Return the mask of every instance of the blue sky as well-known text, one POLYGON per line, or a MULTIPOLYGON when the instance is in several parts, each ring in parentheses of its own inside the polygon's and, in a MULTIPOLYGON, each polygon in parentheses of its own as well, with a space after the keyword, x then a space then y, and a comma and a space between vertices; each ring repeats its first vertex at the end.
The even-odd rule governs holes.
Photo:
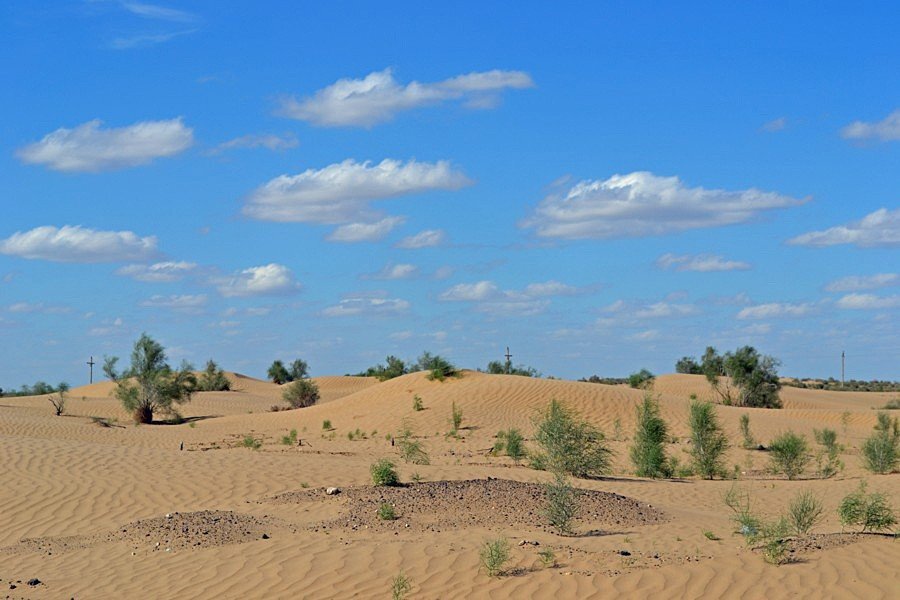
POLYGON ((644 367, 670 373, 677 357, 750 344, 783 360, 783 374, 839 377, 840 352, 847 351, 848 377, 900 379, 900 202, 900 40, 895 32, 900 12, 893 3, 841 4, 725 3, 518 3, 515 12, 498 3, 268 3, 74 0, 42 3, 6 3, 0 10, 3 127, 0 142, 0 386, 9 388, 40 379, 84 383, 88 356, 125 355, 143 330, 165 343, 171 358, 201 364, 211 356, 226 368, 261 377, 273 359, 306 358, 314 375, 358 372, 392 354, 411 359, 427 348, 469 368, 482 367, 511 347, 515 360, 559 377, 621 376, 644 367))

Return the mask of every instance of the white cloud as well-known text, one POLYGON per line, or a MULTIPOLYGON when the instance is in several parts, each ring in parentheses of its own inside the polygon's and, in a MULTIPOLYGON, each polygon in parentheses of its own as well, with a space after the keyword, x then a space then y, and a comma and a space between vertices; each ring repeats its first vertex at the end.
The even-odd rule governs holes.
POLYGON ((677 316, 685 316, 697 313, 697 310, 693 305, 685 304, 676 304, 664 302, 657 302, 639 309, 634 312, 634 316, 639 319, 668 317, 677 316))
POLYGON ((800 317, 810 313, 813 307, 809 304, 805 303, 798 304, 782 303, 767 303, 743 308, 737 315, 737 319, 762 319, 782 317, 800 317))
POLYGON ((322 311, 323 315, 329 317, 360 316, 390 316, 407 312, 411 306, 408 301, 400 299, 358 297, 360 298, 347 298, 342 300, 336 305, 327 308, 322 311))
POLYGON ((527 285, 523 293, 527 296, 532 297, 560 296, 565 295, 573 295, 578 291, 575 287, 553 280, 541 283, 534 283, 527 285))
POLYGON ((547 298, 554 296, 577 294, 577 288, 555 281, 530 284, 523 290, 500 290, 492 281, 484 280, 474 283, 458 284, 441 293, 438 300, 453 302, 471 302, 476 304, 475 310, 497 316, 531 316, 544 311, 551 304, 547 298))
POLYGON ((297 147, 299 143, 295 135, 290 133, 281 136, 273 134, 249 134, 235 138, 219 144, 207 153, 213 155, 222 153, 229 150, 240 149, 249 149, 264 148, 271 151, 282 151, 297 147))
POLYGON ((842 137, 846 139, 869 139, 873 138, 882 141, 893 141, 900 140, 900 110, 896 110, 880 121, 874 122, 854 121, 841 130, 842 137))
POLYGON ((286 266, 272 263, 267 265, 248 268, 228 278, 218 281, 218 290, 224 297, 239 297, 269 295, 284 295, 296 292, 300 287, 294 278, 293 274, 286 266))
POLYGON ((772 133, 784 130, 787 126, 787 117, 779 117, 763 124, 762 128, 764 131, 772 133))
POLYGON ((809 232, 788 240, 789 244, 821 247, 844 244, 854 244, 860 247, 890 246, 900 244, 900 209, 890 210, 882 208, 867 215, 861 220, 819 231, 809 232))
POLYGON ((845 309, 883 309, 892 308, 900 306, 900 295, 884 296, 878 296, 871 294, 857 294, 847 294, 838 300, 837 307, 845 309))
POLYGON ((831 282, 825 286, 825 291, 836 292, 840 292, 869 290, 898 285, 900 285, 900 274, 896 273, 881 273, 867 276, 847 276, 831 282))
POLYGON ((339 226, 326 238, 330 241, 347 243, 366 242, 379 241, 389 234, 394 228, 404 222, 406 218, 400 217, 387 217, 382 220, 370 223, 351 223, 339 226))
POLYGON ((506 88, 519 89, 531 87, 535 85, 528 74, 520 71, 506 71, 496 70, 472 73, 433 83, 412 82, 403 86, 394 78, 390 68, 379 72, 374 72, 361 79, 342 79, 316 92, 311 96, 299 100, 292 97, 283 99, 278 111, 282 116, 307 121, 317 126, 333 127, 338 126, 357 126, 368 127, 390 120, 399 112, 452 100, 463 100, 469 108, 489 108, 496 105, 498 94, 506 88))
POLYGON ((154 308, 165 308, 184 312, 197 313, 207 302, 207 295, 199 294, 201 295, 172 295, 168 296, 158 295, 154 295, 140 303, 141 307, 154 308))
POLYGON ((442 230, 424 230, 414 235, 404 238, 396 244, 396 248, 413 249, 417 249, 429 247, 434 247, 440 245, 446 241, 446 233, 442 230))
POLYGON ((485 280, 475 283, 467 284, 469 283, 458 284, 443 292, 438 298, 443 301, 460 301, 475 302, 487 300, 497 295, 499 290, 493 282, 485 280))
POLYGON ((659 268, 666 269, 674 268, 678 271, 691 271, 704 272, 746 270, 751 268, 751 264, 744 262, 725 259, 724 257, 716 255, 701 254, 695 255, 676 255, 668 253, 661 256, 657 259, 656 263, 659 268))
POLYGON ((399 280, 412 278, 418 275, 419 271, 417 267, 411 264, 399 263, 401 264, 389 264, 376 273, 364 276, 363 278, 381 280, 399 280))
POLYGON ((56 305, 48 305, 42 302, 36 303, 19 302, 11 305, 8 307, 8 311, 12 313, 31 313, 54 314, 66 314, 72 311, 71 307, 56 305))
POLYGON ((140 17, 149 19, 170 21, 177 22, 193 22, 198 20, 197 16, 188 12, 152 4, 129 1, 123 1, 119 3, 124 9, 133 14, 140 17))
POLYGON ((628 336, 628 339, 635 341, 652 341, 658 339, 660 331, 654 329, 650 329, 632 334, 628 336))
POLYGON ((71 129, 61 128, 45 136, 39 141, 19 149, 16 154, 24 163, 45 165, 50 169, 68 172, 97 172, 114 170, 146 164, 157 158, 172 156, 186 150, 194 143, 193 130, 184 125, 180 117, 172 120, 140 122, 126 127, 101 129, 101 120, 93 120, 71 129))
POLYGON ((764 211, 798 205, 805 201, 778 194, 752 189, 738 191, 708 190, 701 187, 688 188, 676 177, 660 177, 648 172, 635 172, 625 175, 615 175, 606 180, 586 180, 579 182, 562 194, 551 194, 541 201, 530 218, 523 222, 524 227, 535 228, 538 236, 568 239, 599 239, 661 235, 693 229, 723 226, 746 222, 758 217, 764 211))
POLYGON ((74 226, 41 226, 25 232, 17 232, 5 240, 0 240, 0 253, 30 259, 39 259, 59 262, 90 263, 146 260, 153 257, 157 252, 157 240, 155 236, 140 237, 130 231, 100 231, 74 226))
POLYGON ((122 37, 116 38, 110 42, 109 46, 114 49, 121 50, 150 46, 167 42, 178 37, 194 33, 199 30, 195 28, 185 30, 175 31, 157 34, 145 34, 128 37, 122 37))
POLYGON ((398 160, 386 159, 376 165, 366 162, 361 163, 349 159, 318 170, 310 169, 295 176, 283 175, 275 178, 253 191, 243 209, 245 215, 255 219, 286 222, 305 222, 335 224, 369 220, 374 216, 368 205, 370 201, 435 190, 455 190, 472 183, 464 174, 453 169, 449 162, 423 163, 412 160, 405 163, 398 160))
POLYGON ((134 264, 124 266, 116 270, 117 275, 130 277, 136 280, 147 282, 172 282, 179 281, 196 270, 198 266, 196 263, 181 261, 176 262, 172 261, 166 261, 155 263, 150 265, 134 264))

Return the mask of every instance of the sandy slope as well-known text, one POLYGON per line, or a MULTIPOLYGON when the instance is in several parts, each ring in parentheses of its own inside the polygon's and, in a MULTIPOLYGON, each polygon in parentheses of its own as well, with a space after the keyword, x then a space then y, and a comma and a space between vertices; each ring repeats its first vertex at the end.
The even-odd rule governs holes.
MULTIPOLYGON (((141 542, 111 541, 52 553, 6 549, 0 556, 0 591, 24 598, 175 598, 388 597, 391 578, 402 570, 413 580, 413 598, 739 597, 743 598, 898 597, 900 541, 871 535, 851 544, 805 554, 800 562, 780 567, 768 565, 733 534, 721 496, 732 484, 725 481, 648 481, 629 476, 627 440, 614 441, 616 477, 576 483, 582 488, 619 493, 665 512, 665 523, 615 528, 612 524, 602 535, 560 537, 539 528, 478 526, 462 529, 378 531, 314 526, 341 518, 341 503, 326 495, 301 504, 278 504, 265 500, 277 494, 331 485, 366 486, 372 460, 397 454, 387 437, 406 421, 431 454, 431 466, 399 465, 405 480, 417 473, 428 481, 498 477, 528 482, 544 480, 547 475, 487 454, 498 430, 515 426, 530 435, 532 416, 553 397, 566 402, 612 436, 617 423, 624 437, 630 437, 640 392, 625 387, 466 372, 463 378, 434 382, 417 373, 383 383, 368 378, 317 377, 323 398, 319 405, 298 411, 268 412, 281 399, 279 385, 231 374, 237 392, 199 394, 181 410, 189 423, 134 427, 104 382, 73 389, 66 416, 56 417, 46 397, 0 398, 0 461, 4 485, 0 487, 0 546, 12 547, 25 538, 75 536, 97 538, 173 512, 228 511, 272 523, 268 538, 223 545, 156 549, 153 535, 141 542), (550 569, 539 568, 535 547, 513 545, 513 576, 493 579, 478 571, 478 548, 483 540, 501 534, 555 548, 561 565, 550 569), (464 411, 461 439, 446 437, 453 403, 464 411), (284 446, 278 439, 295 428, 304 445, 284 446), (246 435, 265 442, 258 452, 237 446, 246 435), (412 411, 413 396, 420 396, 426 410, 412 411), (366 439, 349 441, 347 432, 362 431, 366 439), (110 428, 95 424, 90 417, 109 418, 110 428), (45 583, 32 587, 23 582, 34 576, 45 583), (704 530, 718 534, 720 541, 706 539, 704 530), (322 430, 327 418, 335 430, 322 430)), ((784 410, 770 411, 719 406, 719 414, 737 447, 739 415, 750 413, 753 433, 762 443, 788 428, 811 436, 814 428, 833 427, 848 447, 843 456, 848 468, 835 479, 790 482, 763 474, 767 455, 732 447, 728 461, 751 475, 743 482, 761 513, 771 516, 783 509, 796 490, 811 489, 824 499, 827 517, 817 532, 840 531, 834 508, 865 477, 871 488, 886 491, 900 510, 900 475, 871 476, 861 468, 857 449, 875 422, 875 408, 897 394, 846 393, 784 388, 784 410)), ((710 396, 702 376, 670 375, 658 378, 655 390, 676 440, 668 450, 685 461, 689 395, 710 396)))

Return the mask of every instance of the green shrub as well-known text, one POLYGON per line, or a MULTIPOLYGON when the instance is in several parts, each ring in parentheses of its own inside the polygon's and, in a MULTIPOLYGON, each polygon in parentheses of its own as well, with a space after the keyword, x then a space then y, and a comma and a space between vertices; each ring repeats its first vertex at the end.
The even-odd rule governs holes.
POLYGON ((756 447, 757 443, 750 431, 750 415, 746 413, 741 415, 740 420, 740 429, 743 440, 742 444, 745 449, 751 449, 756 447))
POLYGON ((642 369, 639 371, 628 376, 628 383, 630 387, 638 389, 646 389, 652 387, 655 377, 653 373, 646 369, 642 369))
POLYGON ((860 526, 862 532, 886 530, 897 524, 897 519, 884 493, 876 492, 867 495, 865 482, 861 482, 858 489, 844 498, 838 508, 838 512, 842 526, 860 526))
POLYGON ((807 490, 800 493, 792 500, 789 506, 787 516, 792 529, 796 534, 802 536, 808 534, 811 529, 821 520, 823 512, 823 506, 821 501, 812 492, 807 490))
POLYGON ((248 435, 243 438, 242 443, 243 447, 252 449, 257 451, 262 445, 262 441, 250 435, 248 435))
POLYGON ((725 472, 724 455, 728 448, 728 441, 718 421, 714 406, 708 402, 691 401, 689 421, 691 431, 691 454, 695 472, 707 479, 712 479, 716 476, 722 476, 725 472))
POLYGON ((709 530, 704 530, 703 533, 704 537, 711 541, 719 541, 720 539, 715 533, 709 530))
POLYGON ((874 473, 883 474, 890 473, 895 470, 900 462, 900 419, 890 417, 887 413, 879 412, 875 428, 875 433, 864 442, 861 448, 865 467, 874 473))
POLYGON ((416 365, 417 370, 428 372, 427 379, 432 380, 437 380, 442 382, 448 377, 458 377, 462 375, 457 368, 444 358, 438 355, 432 355, 426 351, 418 359, 416 365))
POLYGON ((732 485, 728 492, 724 495, 724 502, 733 512, 731 519, 737 526, 737 533, 740 533, 749 542, 756 538, 759 533, 761 524, 760 520, 752 512, 750 506, 750 496, 749 492, 745 492, 736 485, 732 485))
POLYGON ((494 454, 504 453, 512 459, 517 465, 525 455, 524 439, 518 429, 512 428, 508 430, 499 431, 496 435, 497 440, 493 449, 494 454))
POLYGON ((811 458, 808 444, 806 438, 789 430, 771 442, 769 448, 771 455, 771 467, 773 472, 784 474, 790 480, 796 479, 804 470, 811 458))
POLYGON ((426 465, 430 464, 429 457, 421 441, 413 439, 413 434, 408 422, 404 420, 398 439, 398 445, 401 457, 407 463, 419 465, 426 465))
POLYGON ((393 506, 388 503, 384 502, 379 506, 378 513, 378 517, 382 520, 394 520, 397 518, 395 510, 393 506))
POLYGON ((398 474, 394 463, 388 459, 381 459, 370 465, 370 472, 374 486, 396 486, 400 483, 398 474))
POLYGON ((332 422, 328 419, 324 420, 323 419, 322 428, 322 429, 326 431, 330 431, 333 429, 332 422))
POLYGON ((785 563, 790 560, 787 550, 787 539, 790 533, 790 525, 785 517, 781 516, 773 522, 765 523, 761 526, 760 532, 758 538, 762 543, 762 551, 765 560, 771 564, 780 565, 785 563))
POLYGON ((391 591, 392 593, 392 600, 403 600, 412 589, 411 580, 402 572, 401 572, 392 579, 391 591))
POLYGON ((380 381, 384 381, 401 376, 408 373, 409 371, 404 361, 394 356, 387 356, 385 365, 378 365, 371 367, 360 375, 374 377, 380 381))
POLYGON ((292 446, 297 443, 298 433, 296 429, 292 429, 288 435, 282 436, 281 440, 281 444, 288 446, 292 446))
POLYGON ((230 382, 222 369, 221 370, 211 358, 206 364, 205 370, 200 375, 198 379, 198 391, 230 391, 230 382))
POLYGON ((538 556, 544 568, 552 568, 557 566, 557 561, 555 553, 552 548, 546 547, 538 551, 538 556))
POLYGON ((556 400, 552 400, 546 409, 534 417, 535 430, 534 439, 541 448, 543 452, 531 455, 532 464, 578 477, 597 477, 609 472, 612 452, 601 431, 556 400))
POLYGON ((452 402, 450 423, 452 428, 451 431, 451 435, 456 436, 461 425, 463 420, 463 414, 461 408, 457 407, 456 402, 452 402))
POLYGON ((637 419, 637 426, 630 452, 631 461, 638 476, 655 478, 671 476, 671 465, 666 456, 664 445, 667 438, 667 425, 660 415, 658 403, 650 393, 646 393, 641 404, 636 407, 637 419))
POLYGON ((283 399, 294 409, 301 408, 305 408, 313 405, 320 399, 318 386, 312 381, 308 379, 296 379, 285 388, 282 394, 283 399))
POLYGON ((900 398, 896 398, 889 401, 881 408, 884 410, 900 410, 900 398))
POLYGON ((843 446, 837 443, 837 431, 829 429, 818 430, 817 428, 814 432, 814 437, 817 443, 822 447, 816 454, 817 474, 823 478, 829 478, 835 475, 843 469, 844 465, 840 458, 840 454, 843 450, 843 446))
POLYGON ((554 475, 554 480, 544 485, 545 499, 544 514, 551 525, 559 535, 568 535, 573 533, 572 523, 578 512, 579 506, 577 492, 565 476, 558 472, 554 475))
POLYGON ((714 347, 707 347, 702 359, 701 369, 714 390, 721 398, 724 404, 760 408, 781 408, 779 393, 781 385, 777 372, 779 361, 773 357, 762 355, 752 346, 745 346, 733 352, 728 352, 724 355, 719 355, 714 347))
POLYGON ((422 398, 418 395, 414 395, 413 400, 413 410, 417 412, 424 410, 422 398))
POLYGON ((500 538, 486 541, 482 546, 479 554, 481 564, 484 568, 487 574, 492 577, 502 574, 504 565, 510 560, 510 546, 507 538, 500 538))

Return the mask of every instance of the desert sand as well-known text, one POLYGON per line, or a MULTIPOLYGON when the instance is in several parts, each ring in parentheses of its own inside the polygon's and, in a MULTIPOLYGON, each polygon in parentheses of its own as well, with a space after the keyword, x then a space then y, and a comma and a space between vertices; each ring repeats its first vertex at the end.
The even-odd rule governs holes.
MULTIPOLYGON (((600 480, 574 480, 576 486, 592 492, 574 537, 558 537, 544 524, 534 483, 548 481, 548 474, 488 453, 498 430, 516 426, 530 439, 533 415, 553 398, 563 401, 612 436, 617 420, 624 437, 630 439, 641 392, 628 387, 466 372, 461 378, 437 382, 418 372, 385 382, 357 377, 317 377, 323 400, 310 408, 270 413, 281 400, 278 385, 230 373, 235 392, 199 393, 181 409, 186 423, 136 426, 111 394, 111 382, 71 389, 66 415, 56 416, 46 396, 0 399, 0 591, 12 598, 390 598, 391 579, 402 571, 412 582, 411 598, 900 598, 900 541, 888 535, 832 536, 841 531, 835 507, 864 480, 900 508, 900 475, 872 475, 864 470, 857 450, 876 422, 876 410, 897 394, 782 389, 783 410, 716 407, 732 442, 727 462, 742 471, 738 484, 751 492, 755 509, 767 518, 783 511, 796 491, 811 489, 824 500, 826 515, 811 543, 797 546, 793 563, 769 565, 735 531, 722 497, 733 481, 649 480, 631 476, 627 439, 613 440, 615 473, 600 480), (791 481, 765 473, 767 454, 740 448, 738 419, 749 412, 753 434, 763 444, 788 428, 812 438, 814 428, 837 429, 846 469, 834 478, 791 481), (479 569, 479 546, 499 534, 509 538, 513 549, 507 575, 492 578, 479 569), (404 465, 388 438, 405 420, 428 449, 431 465, 404 465), (372 489, 368 466, 383 456, 396 460, 403 481, 422 480, 401 491, 372 489), (396 503, 399 519, 383 523, 372 514, 383 497, 396 503), (460 438, 446 437, 453 402, 464 412, 460 438), (560 564, 543 568, 536 551, 552 547, 560 564), (303 445, 282 445, 279 439, 295 428, 303 445), (263 442, 257 451, 240 445, 248 434, 263 442), (412 411, 413 396, 422 398, 423 411, 412 411), (325 495, 328 486, 342 487, 340 495, 325 495), (359 430, 365 435, 351 441, 346 434, 359 430), (322 430, 327 418, 334 431, 322 430)), ((666 449, 686 463, 689 396, 713 397, 702 376, 659 376, 654 389, 676 441, 666 449)))

